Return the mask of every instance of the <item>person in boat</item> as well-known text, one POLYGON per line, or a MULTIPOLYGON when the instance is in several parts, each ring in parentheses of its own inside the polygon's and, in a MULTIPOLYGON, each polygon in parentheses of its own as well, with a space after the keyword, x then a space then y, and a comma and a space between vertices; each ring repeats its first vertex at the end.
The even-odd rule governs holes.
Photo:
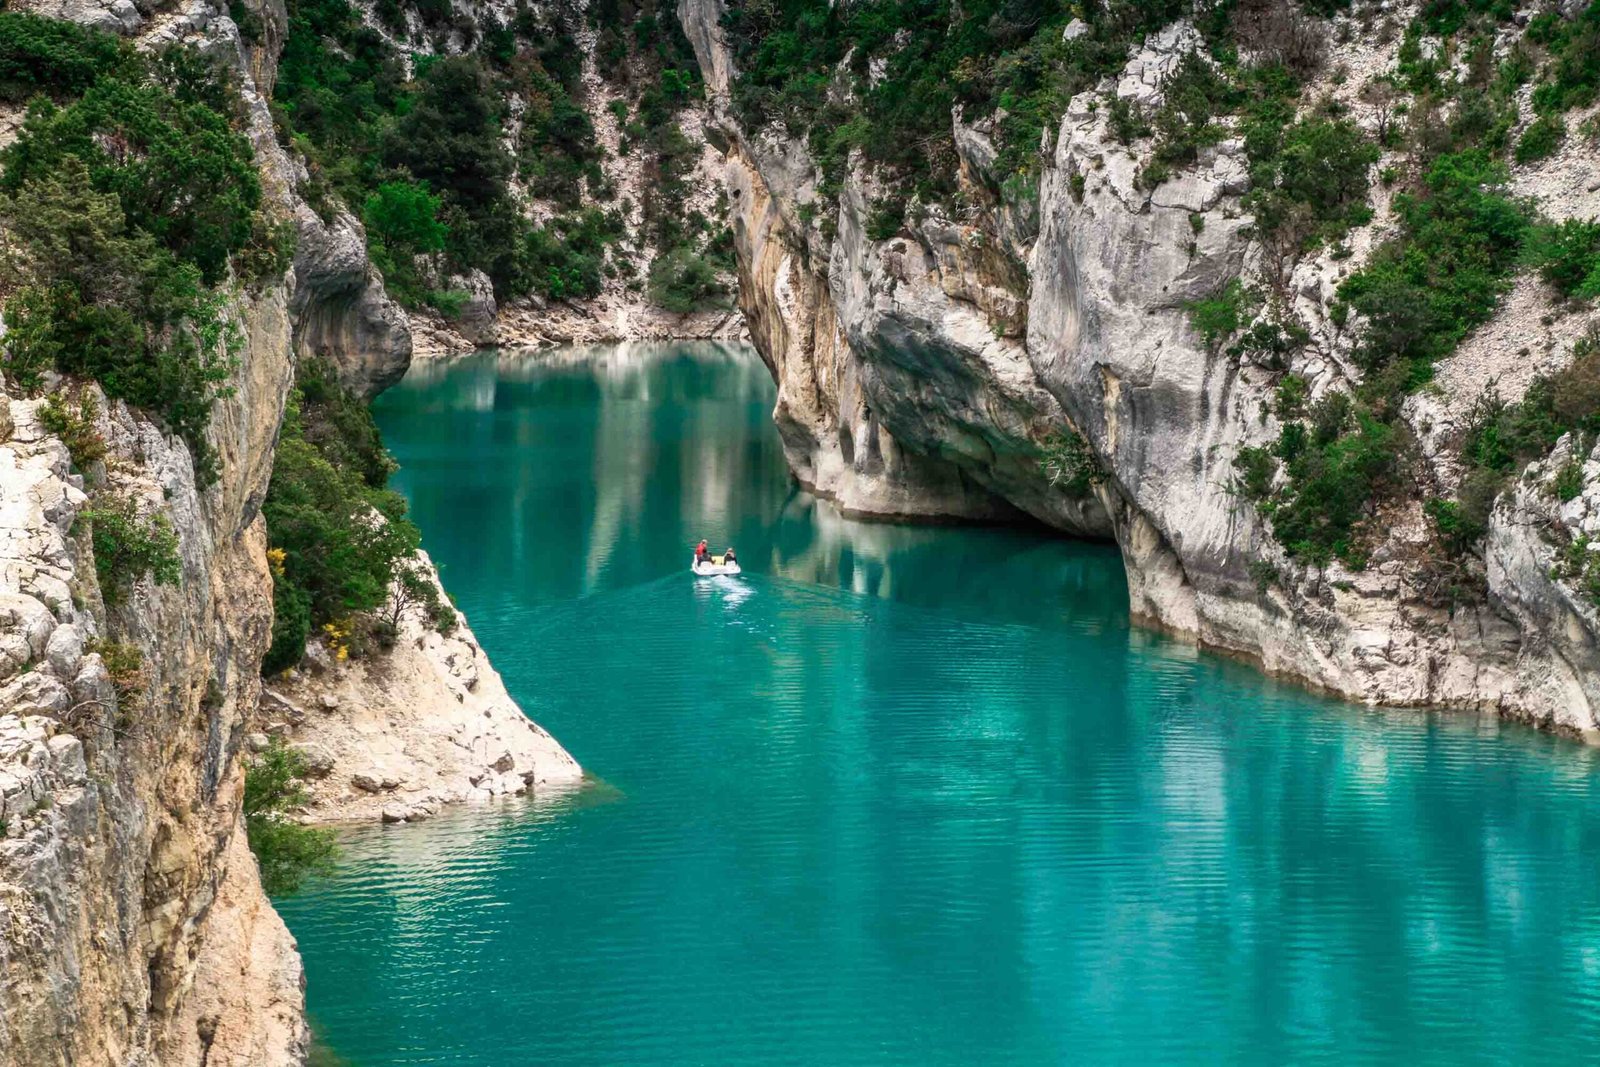
POLYGON ((708 556, 708 544, 705 539, 701 539, 695 550, 694 560, 697 565, 704 563, 708 556))
POLYGON ((736 558, 734 548, 730 545, 726 550, 723 556, 725 563, 729 564, 733 564, 736 562, 736 558))

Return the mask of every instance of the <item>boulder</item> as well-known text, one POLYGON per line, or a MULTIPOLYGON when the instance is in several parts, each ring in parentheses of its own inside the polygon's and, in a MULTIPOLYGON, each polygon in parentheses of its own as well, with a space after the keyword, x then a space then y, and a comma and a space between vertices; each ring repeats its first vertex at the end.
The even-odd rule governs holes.
POLYGON ((331 773, 337 763, 333 754, 325 745, 315 742, 305 742, 293 746, 301 757, 304 764, 306 777, 314 779, 324 778, 331 773))

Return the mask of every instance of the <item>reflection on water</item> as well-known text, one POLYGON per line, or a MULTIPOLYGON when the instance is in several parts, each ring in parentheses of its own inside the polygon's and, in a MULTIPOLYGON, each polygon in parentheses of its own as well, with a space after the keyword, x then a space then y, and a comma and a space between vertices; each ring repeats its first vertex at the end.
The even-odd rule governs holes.
POLYGON ((952 600, 986 605, 1018 620, 1065 617, 1060 593, 1096 602, 1093 623, 1124 628, 1122 577, 1114 550, 1104 546, 1071 546, 1012 531, 943 529, 851 521, 792 485, 770 417, 774 391, 767 368, 744 346, 712 342, 648 343, 486 353, 461 360, 420 364, 377 405, 390 442, 404 466, 397 481, 421 515, 433 512, 472 519, 424 530, 431 551, 451 568, 449 586, 491 584, 502 594, 496 606, 517 613, 531 605, 647 581, 684 567, 692 544, 706 536, 716 551, 734 544, 744 570, 930 605, 952 600), (1048 603, 1018 598, 1017 589, 1050 589, 1048 603))
POLYGON ((1600 788, 1596 753, 1489 719, 1379 711, 1324 701, 1129 626, 1116 551, 1013 530, 919 529, 848 522, 790 487, 769 420, 772 386, 759 362, 740 349, 662 346, 626 354, 480 358, 387 394, 378 407, 425 538, 511 690, 612 789, 353 837, 346 870, 283 906, 307 960, 310 1004, 332 1046, 357 1064, 1029 1064, 1063 1062, 1586 1062, 1600 1056, 1600 788), (686 573, 688 546, 700 535, 737 543, 748 578, 697 582, 686 573))

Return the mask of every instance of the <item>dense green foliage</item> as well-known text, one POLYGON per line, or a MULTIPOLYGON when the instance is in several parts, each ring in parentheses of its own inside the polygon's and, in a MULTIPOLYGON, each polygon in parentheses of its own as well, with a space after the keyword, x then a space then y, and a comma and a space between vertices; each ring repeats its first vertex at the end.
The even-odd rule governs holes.
POLYGON ((1580 454, 1600 436, 1600 336, 1591 333, 1575 345, 1570 363, 1563 370, 1534 379, 1520 402, 1506 405, 1491 388, 1479 399, 1460 453, 1464 474, 1458 501, 1431 501, 1429 510, 1452 550, 1463 551, 1484 535, 1495 497, 1531 462, 1545 457, 1562 436, 1572 431, 1580 434, 1580 454))
POLYGON ((1565 296, 1591 300, 1600 295, 1600 221, 1571 219, 1561 223, 1539 225, 1530 233, 1526 248, 1526 258, 1539 272, 1542 279, 1565 296))
POLYGON ((739 75, 732 94, 735 113, 748 130, 776 121, 808 139, 812 155, 824 171, 824 197, 836 190, 847 154, 858 149, 868 163, 890 169, 900 176, 893 207, 902 211, 911 197, 931 204, 954 192, 955 156, 950 117, 957 105, 973 115, 1001 114, 997 130, 999 180, 1039 170, 1041 136, 1056 123, 1071 96, 1124 64, 1129 43, 1185 13, 1193 6, 1173 0, 1121 0, 1079 5, 1060 0, 981 0, 957 5, 945 0, 874 0, 842 5, 819 0, 772 0, 730 7, 725 20, 739 75), (1088 31, 1069 42, 1062 33, 1074 16, 1084 18, 1088 31), (846 85, 835 85, 835 70, 849 56, 846 85), (873 77, 868 63, 883 62, 881 76, 873 77))
POLYGON ((265 751, 245 761, 245 781, 243 809, 247 839, 259 865, 263 890, 276 897, 297 891, 308 877, 331 872, 338 850, 331 830, 302 826, 289 817, 293 809, 306 803, 307 795, 302 782, 306 772, 304 757, 274 736, 265 751))
POLYGON ((1239 279, 1232 279, 1223 288, 1212 295, 1189 303, 1187 307, 1192 325, 1203 337, 1208 348, 1215 350, 1227 339, 1235 334, 1259 305, 1259 295, 1246 288, 1239 279))
POLYGON ((1346 119, 1312 115, 1281 125, 1281 98, 1267 97, 1247 125, 1246 147, 1251 164, 1252 188, 1244 203, 1254 213, 1256 231, 1287 260, 1294 254, 1342 238, 1350 228, 1370 220, 1369 170, 1379 157, 1379 148, 1356 126, 1346 119))
POLYGON ((1437 158, 1417 193, 1397 195, 1394 207, 1401 225, 1401 236, 1379 248, 1369 263, 1340 286, 1339 297, 1364 317, 1365 326, 1355 355, 1369 374, 1386 375, 1407 387, 1429 379, 1433 361, 1447 355, 1470 330, 1487 320, 1509 284, 1530 226, 1530 210, 1504 192, 1505 169, 1480 150, 1471 149, 1437 158))
POLYGON ((0 10, 0 98, 9 103, 23 103, 38 93, 60 98, 74 96, 90 89, 104 74, 132 65, 132 58, 114 35, 87 29, 71 22, 0 10))
POLYGON ((648 291, 651 302, 668 311, 682 313, 728 303, 728 293, 711 261, 686 248, 681 248, 659 257, 652 262, 649 274, 648 291))
POLYGON ((391 181, 380 184, 366 200, 362 212, 371 259, 383 274, 388 292, 407 306, 415 306, 426 299, 427 287, 418 270, 418 258, 444 250, 448 228, 438 219, 442 200, 432 194, 427 183, 391 181))
POLYGON ((9 233, 5 269, 11 291, 4 308, 9 330, 6 370, 23 389, 37 388, 46 369, 99 380, 109 395, 149 409, 189 443, 202 481, 214 476, 214 462, 204 437, 212 402, 232 369, 238 331, 226 316, 230 275, 248 280, 280 274, 287 258, 285 228, 267 218, 234 91, 219 69, 181 48, 143 58, 106 35, 52 30, 29 16, 0 17, 0 55, 65 102, 36 99, 17 140, 0 157, 0 218, 9 233), (51 56, 32 67, 23 59, 51 56))
POLYGON ((1600 94, 1600 6, 1589 2, 1574 19, 1569 20, 1552 11, 1541 14, 1529 24, 1526 35, 1528 40, 1545 49, 1548 57, 1544 74, 1532 97, 1535 110, 1543 114, 1552 114, 1593 103, 1600 94))
POLYGON ((97 575, 102 596, 108 605, 120 604, 133 584, 147 577, 159 585, 175 585, 182 576, 177 537, 165 515, 141 515, 137 503, 130 497, 102 491, 91 506, 80 513, 79 520, 89 524, 97 575))
MULTIPOLYGON (((484 270, 502 301, 533 293, 556 301, 594 296, 608 277, 636 274, 624 249, 626 205, 605 206, 616 197, 600 165, 605 157, 592 121, 579 104, 582 53, 566 14, 520 4, 510 26, 422 3, 380 3, 376 14, 402 37, 463 31, 475 46, 462 55, 414 55, 409 79, 401 52, 368 27, 348 0, 294 0, 277 92, 279 125, 309 161, 320 211, 331 212, 336 198, 362 211, 373 257, 393 295, 412 308, 427 303, 448 314, 454 300, 440 290, 448 276, 484 270), (513 178, 557 211, 543 226, 527 220, 512 189, 513 178), (514 148, 505 142, 511 98, 522 100, 514 148)), ((687 177, 698 151, 677 127, 677 111, 702 92, 696 66, 671 10, 654 0, 607 0, 589 6, 584 16, 597 33, 601 72, 638 101, 636 109, 619 102, 624 152, 644 153, 643 236, 660 253, 707 250, 711 221, 686 213, 687 177)))
POLYGON ((339 386, 328 367, 312 362, 302 364, 298 384, 285 413, 268 494, 263 506, 271 546, 276 554, 274 639, 262 666, 265 673, 280 671, 299 662, 313 628, 334 625, 358 644, 365 635, 352 625, 352 617, 384 606, 398 571, 414 556, 421 535, 405 517, 405 501, 385 485, 393 467, 366 406, 339 386))
POLYGON ((96 427, 97 404, 92 393, 85 391, 74 407, 62 393, 52 393, 38 411, 40 422, 45 429, 59 438, 67 448, 74 466, 81 472, 87 472, 91 465, 104 458, 108 450, 108 446, 96 427))

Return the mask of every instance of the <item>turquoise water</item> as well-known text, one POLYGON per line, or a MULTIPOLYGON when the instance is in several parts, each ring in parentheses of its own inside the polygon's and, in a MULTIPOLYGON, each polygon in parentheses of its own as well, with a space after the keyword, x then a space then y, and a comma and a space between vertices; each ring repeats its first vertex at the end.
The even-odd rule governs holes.
POLYGON ((1600 1056, 1600 773, 1590 750, 1478 718, 1381 712, 1321 700, 1129 626, 1116 552, 1017 530, 918 529, 846 522, 789 485, 769 415, 774 390, 758 359, 740 348, 661 347, 475 359, 414 373, 377 406, 427 545, 515 696, 604 783, 571 797, 450 815, 419 826, 351 833, 342 873, 281 904, 306 959, 310 1010, 331 1049, 360 1067, 406 1064, 953 1064, 1591 1061, 1600 1056), (746 579, 698 583, 685 572, 697 536, 738 545, 746 579))

